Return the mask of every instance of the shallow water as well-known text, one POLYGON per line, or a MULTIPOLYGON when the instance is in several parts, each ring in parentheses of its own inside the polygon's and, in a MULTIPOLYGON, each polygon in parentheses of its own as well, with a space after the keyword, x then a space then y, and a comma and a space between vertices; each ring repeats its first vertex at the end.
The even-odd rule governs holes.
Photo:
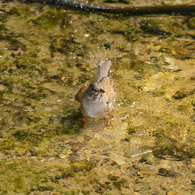
POLYGON ((0 111, 0 182, 0 194, 88 194, 94 195, 99 194, 107 195, 112 194, 133 194, 186 195, 195 193, 195 93, 194 18, 188 18, 184 16, 156 16, 128 17, 118 16, 96 13, 89 13, 57 8, 45 5, 6 2, 0 3, 1 7, 0 18, 0 97, 1 104, 0 111), (83 85, 89 83, 95 79, 97 62, 101 59, 108 59, 112 61, 111 74, 117 89, 117 96, 115 104, 115 109, 110 116, 99 119, 83 121, 79 109, 79 104, 74 100, 74 96, 83 85))

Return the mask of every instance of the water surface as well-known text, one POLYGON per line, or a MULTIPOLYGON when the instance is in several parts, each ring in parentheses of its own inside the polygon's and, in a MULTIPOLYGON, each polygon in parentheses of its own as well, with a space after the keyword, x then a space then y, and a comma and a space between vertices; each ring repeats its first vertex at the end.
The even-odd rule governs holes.
POLYGON ((0 122, 0 194, 65 194, 69 195, 84 194, 101 194, 105 195, 114 194, 133 194, 186 195, 195 193, 195 105, 195 61, 194 51, 195 19, 182 16, 146 16, 128 17, 96 13, 88 13, 36 4, 24 4, 15 2, 1 3, 0 20, 0 122), (100 119, 83 121, 79 109, 79 103, 74 100, 74 96, 82 86, 91 82, 95 79, 97 62, 101 60, 112 60, 111 75, 117 88, 117 96, 114 110, 110 116, 100 119))

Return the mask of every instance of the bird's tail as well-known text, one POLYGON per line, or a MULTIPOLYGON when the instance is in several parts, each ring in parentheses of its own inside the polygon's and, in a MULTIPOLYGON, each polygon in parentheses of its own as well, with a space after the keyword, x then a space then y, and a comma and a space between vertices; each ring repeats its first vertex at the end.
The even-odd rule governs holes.
POLYGON ((111 61, 105 61, 101 60, 100 62, 99 60, 98 67, 97 76, 97 80, 95 81, 100 81, 102 78, 107 76, 108 75, 108 71, 109 71, 111 65, 111 61))

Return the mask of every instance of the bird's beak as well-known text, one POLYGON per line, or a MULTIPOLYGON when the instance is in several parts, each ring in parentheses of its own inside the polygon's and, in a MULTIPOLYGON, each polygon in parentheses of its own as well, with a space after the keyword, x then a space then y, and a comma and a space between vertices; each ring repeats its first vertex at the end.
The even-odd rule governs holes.
POLYGON ((106 92, 102 89, 95 91, 98 93, 104 93, 106 92))

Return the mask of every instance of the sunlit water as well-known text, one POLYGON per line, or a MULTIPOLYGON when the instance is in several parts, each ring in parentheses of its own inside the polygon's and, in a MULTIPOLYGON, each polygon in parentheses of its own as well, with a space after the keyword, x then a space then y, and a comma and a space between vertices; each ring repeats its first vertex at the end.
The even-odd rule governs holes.
POLYGON ((1 161, 0 178, 0 194, 72 194, 148 194, 170 195, 177 194, 193 194, 195 189, 195 141, 195 81, 194 50, 194 22, 193 18, 187 21, 186 17, 161 16, 157 17, 127 17, 85 13, 34 4, 30 5, 10 3, 2 3, 0 30, 0 98, 1 102, 0 121, 0 157, 1 161), (108 59, 113 62, 110 73, 118 91, 114 110, 109 116, 99 119, 83 119, 79 109, 79 103, 74 100, 74 96, 81 87, 95 80, 97 62, 101 59, 108 59))

